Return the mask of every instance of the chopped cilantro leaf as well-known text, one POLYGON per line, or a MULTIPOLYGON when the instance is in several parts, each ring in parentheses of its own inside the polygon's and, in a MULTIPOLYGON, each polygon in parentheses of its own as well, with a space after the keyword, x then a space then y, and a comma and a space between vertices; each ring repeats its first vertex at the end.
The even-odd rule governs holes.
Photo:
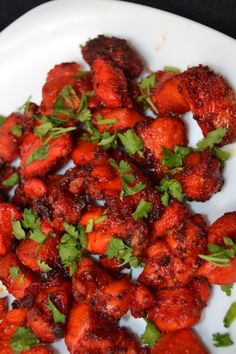
POLYGON ((118 120, 115 118, 106 118, 108 119, 103 119, 97 120, 97 125, 108 125, 116 123, 118 120))
POLYGON ((52 268, 45 262, 39 259, 36 261, 36 262, 40 269, 44 272, 48 272, 52 270, 52 268))
POLYGON ((37 228, 35 229, 31 231, 30 230, 29 238, 34 241, 40 244, 41 244, 46 240, 47 236, 43 234, 39 228, 37 228))
POLYGON ((59 255, 62 263, 65 267, 69 267, 70 275, 72 275, 77 269, 77 260, 81 260, 84 253, 87 247, 86 232, 83 226, 81 225, 74 226, 64 222, 64 226, 66 233, 62 236, 59 246, 58 244, 59 251, 59 255))
POLYGON ((233 345, 234 343, 230 337, 230 334, 228 333, 220 333, 218 332, 212 335, 215 347, 225 347, 233 345))
POLYGON ((167 166, 173 168, 180 167, 183 165, 183 161, 186 156, 190 153, 192 149, 187 147, 185 147, 175 146, 174 151, 174 152, 164 147, 162 147, 163 151, 162 165, 167 166))
POLYGON ((39 340, 35 335, 30 328, 27 328, 23 326, 20 326, 13 335, 10 340, 10 346, 14 354, 19 354, 23 352, 24 351, 28 350, 39 343, 39 340))
POLYGON ((109 161, 112 167, 116 169, 119 173, 121 177, 122 181, 122 186, 120 196, 121 201, 126 196, 133 195, 139 192, 144 189, 145 189, 146 185, 140 182, 133 186, 128 185, 133 182, 134 182, 134 177, 131 173, 131 167, 126 161, 122 160, 120 161, 119 165, 116 163, 114 159, 110 158, 109 161))
POLYGON ((230 158, 230 153, 222 150, 214 146, 212 149, 212 155, 216 157, 217 158, 219 159, 222 164, 230 158))
POLYGON ((79 121, 84 123, 84 122, 92 120, 91 119, 91 112, 89 108, 88 107, 88 102, 89 98, 93 96, 94 94, 94 92, 90 91, 92 92, 86 92, 85 95, 84 93, 80 99, 80 103, 79 108, 76 114, 76 119, 80 120, 79 121))
POLYGON ((42 140, 42 139, 49 131, 53 126, 51 122, 46 122, 38 126, 34 129, 34 133, 42 140))
POLYGON ((5 121, 6 117, 2 115, 0 115, 0 126, 2 126, 5 121))
POLYGON ((178 67, 172 66, 164 66, 163 70, 167 72, 176 73, 174 74, 179 74, 181 71, 178 67))
POLYGON ((224 285, 221 285, 221 289, 227 296, 231 296, 231 293, 233 288, 233 284, 228 284, 224 285))
POLYGON ((99 224, 103 222, 107 219, 107 215, 105 214, 101 216, 96 218, 95 220, 95 224, 99 224))
POLYGON ((227 312, 224 318, 224 325, 226 328, 230 327, 230 326, 236 319, 236 302, 233 302, 227 312))
POLYGON ((131 156, 138 152, 143 150, 143 142, 135 132, 133 129, 128 129, 127 131, 123 133, 119 133, 118 136, 124 146, 125 151, 131 156))
POLYGON ((123 241, 124 240, 114 237, 110 239, 110 241, 106 251, 106 255, 107 255, 109 259, 116 258, 120 259, 123 263, 119 266, 122 266, 127 264, 133 267, 139 267, 140 263, 137 257, 133 255, 133 250, 132 248, 127 246, 123 241))
POLYGON ((134 219, 136 220, 144 218, 147 218, 150 211, 151 211, 152 207, 152 203, 147 201, 146 201, 142 198, 139 203, 134 213, 132 214, 134 219))
POLYGON ((11 133, 16 137, 21 137, 23 132, 21 131, 23 131, 23 127, 20 125, 17 124, 13 126, 11 130, 11 133))
POLYGON ((163 193, 162 197, 161 198, 162 204, 166 207, 169 203, 170 196, 182 202, 184 200, 185 196, 182 190, 182 186, 181 185, 177 180, 173 179, 170 179, 164 178, 160 181, 160 185, 155 187, 158 191, 163 193))
POLYGON ((18 111, 22 114, 24 114, 28 112, 30 107, 30 104, 31 96, 29 96, 25 103, 20 107, 19 106, 18 111))
POLYGON ((64 324, 66 319, 65 315, 59 311, 52 301, 51 302, 50 296, 49 294, 48 299, 48 307, 51 311, 53 316, 53 319, 55 323, 62 323, 64 324))
POLYGON ((34 211, 33 209, 29 209, 25 208, 23 212, 23 215, 22 226, 27 229, 33 228, 31 229, 38 228, 40 225, 40 220, 37 215, 34 211))
POLYGON ((94 220, 93 219, 89 219, 86 227, 86 233, 88 233, 92 232, 94 225, 94 220))
POLYGON ((226 128, 221 127, 208 133, 206 137, 198 142, 197 144, 196 151, 202 151, 206 149, 207 148, 211 148, 215 145, 220 143, 224 137, 226 133, 226 128))
POLYGON ((12 225, 13 231, 14 236, 19 240, 25 239, 26 235, 25 231, 24 230, 21 225, 21 223, 18 219, 17 221, 13 221, 12 225))
POLYGON ((43 160, 48 157, 49 151, 49 147, 48 145, 45 145, 41 146, 32 152, 29 157, 28 157, 26 161, 25 166, 27 166, 33 162, 35 161, 42 160, 43 160))
POLYGON ((232 258, 234 258, 236 253, 236 245, 230 238, 226 237, 225 236, 224 241, 225 245, 229 248, 225 248, 215 244, 208 244, 208 249, 210 253, 209 255, 204 255, 200 254, 199 257, 204 260, 214 265, 221 267, 225 267, 229 265, 232 258))
POLYGON ((159 112, 157 108, 150 98, 151 94, 151 89, 155 87, 156 81, 156 75, 157 74, 153 73, 147 77, 142 78, 141 83, 140 81, 139 86, 141 94, 137 99, 138 102, 142 102, 144 106, 145 110, 148 106, 148 104, 157 115, 159 112))
POLYGON ((146 326, 145 331, 140 337, 142 341, 150 346, 154 346, 156 342, 160 339, 161 334, 154 324, 149 320, 145 320, 146 322, 146 326))
POLYGON ((20 178, 17 172, 14 173, 1 183, 6 187, 11 187, 18 184, 20 180, 20 178))

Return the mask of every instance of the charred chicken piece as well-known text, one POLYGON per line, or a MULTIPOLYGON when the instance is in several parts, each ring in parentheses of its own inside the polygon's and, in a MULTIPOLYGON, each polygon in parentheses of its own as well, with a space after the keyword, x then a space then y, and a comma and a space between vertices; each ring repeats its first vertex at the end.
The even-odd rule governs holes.
POLYGON ((151 350, 151 354, 165 354, 169 353, 174 354, 209 354, 208 350, 205 347, 197 336, 191 329, 187 329, 180 330, 168 333, 162 335, 160 339, 151 350))
POLYGON ((87 299, 89 299, 96 289, 99 289, 104 286, 108 284, 112 281, 112 276, 101 268, 98 264, 89 258, 85 257, 78 265, 77 271, 73 274, 72 279, 72 289, 73 295, 76 301, 81 301, 87 299))
POLYGON ((161 160, 163 156, 163 147, 173 150, 175 146, 187 146, 187 134, 185 126, 183 122, 179 118, 175 117, 166 117, 162 116, 154 120, 150 119, 142 122, 136 127, 136 131, 139 137, 143 140, 145 152, 147 159, 147 163, 153 166, 149 167, 155 167, 158 173, 163 174, 163 167, 161 164, 161 160))
POLYGON ((236 137, 236 106, 234 94, 232 89, 222 76, 215 73, 206 66, 199 65, 199 66, 190 68, 181 74, 180 88, 184 98, 190 107, 190 109, 194 117, 200 126, 204 135, 206 135, 211 131, 224 126, 227 130, 225 137, 221 142, 221 145, 227 144, 235 141, 236 137))
POLYGON ((0 298, 0 322, 6 314, 7 312, 7 306, 8 304, 7 297, 3 297, 5 298, 0 298))
POLYGON ((137 77, 142 71, 144 66, 140 58, 134 49, 130 47, 126 40, 114 37, 108 37, 103 35, 99 35, 99 36, 95 38, 88 41, 82 49, 82 54, 85 61, 91 66, 95 59, 101 58, 105 60, 112 60, 119 68, 123 70, 126 75, 132 78, 137 77))
MULTIPOLYGON (((66 321, 66 316, 69 314, 71 289, 69 282, 62 279, 57 276, 55 276, 44 283, 40 282, 35 283, 30 286, 25 293, 25 296, 29 297, 29 295, 33 298, 32 305, 27 314, 27 324, 41 341, 45 343, 50 343, 64 336, 64 324, 66 321), (54 306, 61 314, 60 321, 54 319, 52 309, 54 306)), ((22 305, 24 306, 24 301, 22 301, 22 305)))
POLYGON ((69 319, 67 325, 65 340, 67 347, 71 354, 82 354, 86 352, 92 352, 96 353, 108 352, 121 343, 124 338, 124 331, 120 328, 115 325, 112 321, 107 319, 94 311, 86 302, 81 302, 75 304, 70 313, 69 319))
MULTIPOLYGON (((208 243, 211 243, 227 248, 224 242, 224 238, 231 238, 234 243, 236 240, 236 212, 228 212, 219 218, 210 226, 208 234, 208 243)), ((198 271, 198 274, 203 276, 207 278, 210 283, 223 285, 224 284, 230 284, 236 282, 236 258, 230 259, 229 265, 222 267, 217 266, 208 262, 204 262, 198 271)))
POLYGON ((183 167, 183 171, 176 174, 174 174, 174 178, 180 182, 182 186, 184 194, 188 200, 200 201, 203 202, 211 198, 213 194, 219 192, 223 184, 222 167, 220 161, 212 156, 210 150, 205 150, 201 152, 192 152, 185 158, 183 167))
POLYGON ((104 107, 113 108, 128 107, 128 108, 132 107, 132 102, 128 95, 128 91, 127 82, 124 74, 122 70, 118 67, 113 64, 113 62, 99 58, 98 58, 93 61, 92 65, 92 69, 93 87, 95 94, 99 99, 104 107))
POLYGON ((10 293, 17 299, 22 299, 25 294, 25 290, 35 281, 36 277, 33 273, 21 264, 17 258, 14 253, 8 252, 0 261, 0 279, 7 288, 10 293))
POLYGON ((173 73, 162 71, 158 71, 156 74, 156 82, 155 86, 152 90, 151 100, 157 108, 160 114, 182 114, 189 111, 189 106, 185 99, 181 93, 179 87, 181 79, 181 75, 177 75, 173 73))
POLYGON ((16 206, 13 205, 9 203, 0 203, 0 258, 4 256, 8 251, 10 251, 15 239, 12 235, 13 229, 12 227, 13 221, 21 219, 21 213, 16 206))

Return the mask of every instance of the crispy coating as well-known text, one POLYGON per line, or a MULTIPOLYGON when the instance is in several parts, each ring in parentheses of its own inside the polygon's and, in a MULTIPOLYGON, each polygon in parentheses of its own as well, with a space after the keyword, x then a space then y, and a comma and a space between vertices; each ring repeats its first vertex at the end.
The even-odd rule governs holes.
POLYGON ((179 91, 179 86, 181 79, 181 75, 177 75, 173 73, 162 71, 158 71, 156 74, 156 82, 155 86, 152 90, 151 100, 157 108, 160 114, 172 114, 170 113, 178 114, 182 114, 189 111, 189 106, 185 100, 183 96, 179 91))
POLYGON ((193 292, 189 289, 185 287, 180 288, 170 289, 164 289, 157 292, 156 297, 156 305, 147 312, 149 317, 161 331, 175 331, 180 329, 189 328, 198 322, 200 318, 201 313, 201 309, 197 307, 193 292))
POLYGON ((7 288, 10 293, 17 299, 21 299, 24 295, 27 288, 32 284, 36 277, 31 271, 27 269, 21 264, 17 258, 14 253, 8 252, 0 261, 0 279, 7 288), (16 274, 12 275, 11 272, 12 267, 17 267, 18 271, 16 274))
POLYGON ((73 274, 72 279, 72 292, 74 297, 77 302, 82 300, 89 299, 96 289, 98 289, 108 284, 112 281, 112 276, 100 267, 97 263, 90 259, 85 256, 82 261, 78 265, 77 271, 73 274))
POLYGON ((22 241, 19 245, 16 250, 16 254, 21 263, 28 267, 35 272, 39 273, 43 271, 39 266, 39 262, 45 262, 49 267, 54 268, 58 268, 60 263, 58 247, 57 247, 60 241, 60 237, 52 237, 48 236, 48 238, 44 241, 42 245, 30 239, 26 239, 22 241))
POLYGON ((114 133, 114 132, 132 128, 138 123, 142 121, 144 119, 142 115, 135 110, 134 109, 126 108, 122 108, 112 109, 104 108, 95 112, 93 115, 93 122, 96 127, 100 132, 109 131, 110 133, 114 133), (97 118, 98 114, 102 116, 104 120, 112 118, 117 120, 116 121, 116 122, 109 125, 109 124, 104 125, 102 124, 97 124, 98 120, 97 118))
POLYGON ((11 248, 13 244, 15 239, 12 235, 12 230, 13 232, 12 225, 13 221, 21 219, 21 213, 16 206, 13 205, 9 203, 0 203, 0 258, 6 254, 11 248))
POLYGON ((19 146, 17 138, 12 134, 12 129, 16 124, 20 124, 20 118, 18 114, 12 113, 11 115, 6 118, 2 126, 0 126, 0 137, 1 135, 0 144, 0 160, 6 163, 10 163, 16 159, 18 157, 19 153, 19 146))
POLYGON ((145 318, 147 317, 147 310, 151 307, 153 306, 154 298, 152 294, 148 289, 148 288, 141 284, 137 284, 139 283, 133 285, 132 290, 132 299, 130 305, 130 310, 133 317, 138 318, 142 317, 145 318))
POLYGON ((235 141, 236 137, 236 110, 235 99, 233 91, 223 77, 215 73, 206 66, 199 65, 199 66, 190 68, 184 72, 181 76, 180 88, 185 99, 189 105, 194 117, 202 129, 204 135, 220 127, 224 127, 227 128, 227 132, 221 143, 221 145, 227 144, 235 141))
POLYGON ((10 339, 15 332, 20 326, 24 325, 26 318, 26 314, 27 314, 25 309, 15 309, 8 311, 5 315, 1 323, 0 324, 0 346, 5 345, 7 345, 10 339))
POLYGON ((177 226, 181 223, 189 216, 189 212, 185 204, 184 204, 180 202, 175 199, 172 199, 169 205, 166 207, 164 209, 159 220, 156 220, 152 225, 152 240, 156 240, 154 239, 165 236, 168 231, 177 226))
POLYGON ((48 193, 39 198, 33 200, 33 207, 36 212, 45 219, 48 219, 56 223, 63 224, 64 221, 71 224, 75 224, 79 222, 81 216, 81 212, 85 204, 83 198, 77 197, 70 193, 67 188, 67 184, 63 184, 64 177, 59 175, 52 175, 47 177, 47 183, 48 193))
POLYGON ((140 282, 151 287, 160 289, 163 288, 168 288, 188 283, 190 278, 197 270, 201 263, 201 262, 197 254, 206 252, 207 245, 206 230, 206 226, 202 217, 197 217, 193 216, 182 221, 181 224, 177 225, 167 232, 165 238, 161 238, 147 248, 146 253, 148 259, 144 269, 139 278, 140 282))
POLYGON ((103 35, 99 35, 99 36, 95 38, 88 41, 82 49, 82 54, 85 61, 91 66, 96 58, 102 58, 106 60, 110 60, 114 61, 117 66, 124 71, 126 75, 132 78, 136 77, 140 74, 143 69, 143 64, 140 58, 134 49, 130 47, 126 40, 115 37, 108 37, 103 35))
POLYGON ((133 290, 132 283, 126 278, 122 279, 113 281, 106 285, 102 286, 96 289, 94 293, 89 300, 89 303, 96 311, 101 313, 107 317, 119 321, 124 314, 129 310, 133 290))
POLYGON ((76 145, 73 150, 71 156, 73 161, 76 165, 81 166, 88 164, 94 160, 95 156, 95 153, 100 150, 99 149, 98 145, 95 144, 87 141, 85 141, 80 138, 79 138, 76 143, 76 145))
POLYGON ((96 95, 100 100, 103 106, 111 108, 128 107, 132 107, 132 103, 130 98, 128 96, 128 91, 126 79, 121 69, 117 67, 110 61, 99 58, 94 60, 92 64, 93 86, 94 91, 96 95))
POLYGON ((38 149, 43 146, 41 141, 39 137, 32 133, 25 136, 24 140, 21 146, 20 152, 21 158, 21 172, 25 179, 27 179, 38 176, 42 176, 49 172, 52 169, 59 166, 68 159, 68 157, 72 149, 72 145, 71 136, 68 134, 63 135, 50 141, 48 144, 49 147, 47 156, 45 158, 33 161, 30 163, 26 162, 32 154, 34 152, 38 149))
POLYGON ((67 329, 65 339, 66 344, 71 354, 82 354, 86 352, 91 352, 101 354, 107 352, 111 349, 115 347, 121 342, 124 337, 124 332, 119 328, 114 325, 114 323, 96 313, 86 302, 82 302, 75 304, 70 313, 69 319, 67 325, 67 329))
POLYGON ((5 315, 6 315, 7 311, 8 304, 7 297, 3 297, 5 298, 0 298, 0 321, 2 320, 5 315))
MULTIPOLYGON (((228 212, 219 218, 210 226, 208 234, 208 243, 217 244, 224 247, 224 238, 229 236, 235 243, 236 237, 236 212, 228 212)), ((198 271, 198 274, 203 276, 207 278, 210 283, 223 285, 224 284, 230 284, 236 282, 236 258, 233 258, 228 266, 224 267, 219 267, 207 262, 204 262, 198 271)))
POLYGON ((155 346, 151 348, 151 354, 209 354, 208 350, 205 347, 197 336, 191 329, 187 329, 180 330, 168 333, 162 335, 160 339, 155 345, 155 346))
POLYGON ((200 308, 204 308, 206 306, 211 294, 211 287, 207 279, 201 276, 194 276, 190 281, 189 285, 191 290, 192 290, 198 307, 200 308))
POLYGON ((59 338, 62 338, 64 334, 64 328, 63 324, 59 323, 54 323, 52 312, 48 306, 49 296, 50 299, 59 311, 66 316, 69 312, 70 300, 71 289, 70 285, 67 281, 63 280, 58 277, 49 278, 49 280, 45 283, 34 283, 27 289, 26 294, 27 296, 31 295, 33 298, 32 308, 27 312, 27 324, 41 341, 46 343, 50 343, 54 341, 59 338))
POLYGON ((119 273, 124 267, 125 269, 125 265, 122 265, 122 261, 117 258, 115 258, 109 259, 107 256, 103 255, 101 257, 100 255, 99 263, 102 267, 103 268, 108 271, 112 273, 119 273))
POLYGON ((31 178, 27 180, 24 185, 24 191, 28 197, 32 199, 37 198, 39 198, 46 194, 47 190, 47 187, 43 180, 39 178, 31 178))
POLYGON ((161 166, 161 160, 163 156, 163 151, 162 147, 166 147, 170 150, 173 150, 175 146, 187 146, 187 134, 185 126, 183 122, 179 118, 175 117, 162 116, 154 120, 150 119, 140 123, 136 128, 136 132, 143 141, 147 156, 155 161, 155 168, 161 172, 163 170, 163 166, 161 166))
POLYGON ((223 184, 222 167, 220 161, 212 156, 210 150, 205 150, 201 152, 192 152, 185 158, 183 171, 180 172, 174 175, 174 178, 180 182, 182 186, 183 191, 187 199, 191 201, 199 201, 203 202, 211 198, 213 194, 217 193, 221 188, 223 184))

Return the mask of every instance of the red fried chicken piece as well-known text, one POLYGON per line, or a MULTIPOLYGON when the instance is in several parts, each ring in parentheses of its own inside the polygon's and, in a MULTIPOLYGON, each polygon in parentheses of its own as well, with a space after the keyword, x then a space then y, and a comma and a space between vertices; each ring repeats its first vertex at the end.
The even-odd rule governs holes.
POLYGON ((121 342, 124 337, 124 331, 118 327, 114 325, 114 323, 97 313, 85 302, 75 304, 70 313, 69 319, 67 325, 67 329, 65 339, 66 344, 71 354, 82 354, 86 352, 107 352, 111 349, 115 348, 121 342))
POLYGON ((17 299, 21 299, 24 295, 26 290, 32 283, 35 279, 35 275, 21 264, 14 253, 8 252, 0 261, 0 279, 7 288, 10 293, 17 299))
POLYGON ((151 354, 205 354, 209 354, 208 350, 206 349, 197 336, 192 330, 185 329, 180 330, 168 333, 162 335, 160 339, 155 345, 155 346, 151 348, 151 354))
POLYGON ((198 322, 200 318, 201 312, 201 308, 198 308, 195 299, 194 295, 192 291, 186 287, 181 287, 183 288, 165 289, 161 290, 157 292, 155 299, 156 299, 156 304, 148 312, 149 317, 161 331, 175 331, 180 329, 189 328, 198 322))
POLYGON ((54 341, 59 338, 62 338, 64 333, 64 324, 59 322, 58 324, 54 322, 52 310, 49 306, 49 302, 51 301, 58 311, 66 317, 69 312, 70 300, 71 288, 69 282, 66 281, 54 276, 44 283, 37 283, 33 284, 28 288, 26 292, 26 296, 33 295, 33 304, 32 308, 28 311, 27 316, 27 324, 41 341, 46 343, 50 343, 54 341))
POLYGON ((46 194, 47 190, 47 187, 43 181, 39 178, 31 178, 27 180, 24 185, 24 191, 28 197, 32 199, 37 198, 39 198, 46 194))
POLYGON ((134 284, 132 288, 132 299, 130 304, 130 308, 132 316, 136 318, 140 318, 141 317, 146 318, 147 316, 147 310, 151 307, 153 306, 154 298, 152 294, 148 289, 148 288, 141 284, 134 284))
POLYGON ((59 252, 57 247, 60 241, 60 237, 54 237, 48 236, 46 240, 41 244, 35 241, 28 238, 22 241, 19 245, 16 250, 16 254, 18 258, 21 262, 23 264, 35 272, 43 272, 43 270, 40 266, 41 263, 44 262, 51 268, 58 268, 60 264, 59 252))
POLYGON ((91 142, 83 140, 80 138, 79 138, 76 143, 76 145, 73 150, 71 156, 74 163, 79 166, 85 165, 90 163, 95 159, 96 153, 96 152, 100 150, 99 146, 91 142))
POLYGON ((12 235, 12 230, 13 232, 12 225, 13 221, 21 219, 21 213, 16 206, 13 205, 9 203, 0 203, 0 258, 3 256, 10 250, 15 239, 12 235))
POLYGON ((16 169, 13 167, 9 165, 5 164, 2 164, 0 161, 0 194, 6 201, 8 197, 8 192, 11 187, 12 186, 8 186, 5 184, 9 177, 11 177, 15 172, 16 174, 16 169))
POLYGON ((112 109, 104 108, 95 112, 93 115, 93 122, 97 129, 101 132, 108 131, 112 133, 126 129, 133 128, 136 124, 140 122, 144 119, 142 115, 133 109, 127 108, 122 108, 112 109), (116 121, 114 123, 110 124, 99 124, 99 119, 96 117, 100 117, 101 115, 103 120, 115 119, 116 121))
POLYGON ((66 222, 70 224, 76 224, 80 222, 81 212, 85 204, 83 198, 78 197, 73 195, 68 189, 68 183, 67 179, 63 176, 57 175, 51 175, 47 177, 47 188, 48 192, 40 198, 34 199, 32 203, 34 210, 44 219, 51 220, 53 228, 63 231, 63 222, 66 222))
POLYGON ((132 300, 133 288, 132 283, 126 278, 120 280, 111 281, 108 285, 104 285, 96 289, 94 293, 89 300, 89 302, 95 311, 99 312, 109 318, 119 321, 122 316, 129 310, 130 304, 131 298, 132 300))
POLYGON ((152 90, 151 100, 157 108, 160 114, 168 114, 173 113, 178 114, 182 114, 190 110, 188 105, 180 91, 179 86, 181 79, 181 75, 177 75, 173 73, 162 71, 158 71, 156 74, 156 82, 155 86, 152 90))
POLYGON ((187 209, 186 205, 174 199, 172 199, 169 205, 166 207, 164 209, 159 220, 156 220, 152 225, 152 240, 156 240, 154 239, 165 236, 168 232, 170 230, 174 227, 178 226, 181 223, 189 216, 189 212, 187 209))
POLYGON ((16 159, 18 157, 19 153, 19 146, 18 141, 16 136, 12 134, 12 129, 15 125, 19 125, 21 123, 20 119, 20 115, 16 114, 17 113, 12 113, 11 115, 6 118, 2 126, 0 126, 0 134, 1 138, 0 141, 0 160, 6 163, 10 163, 16 159))
POLYGON ((7 345, 12 336, 17 330, 20 326, 24 325, 26 318, 27 313, 25 309, 14 309, 7 312, 2 321, 0 324, 0 346, 5 345, 7 345))
POLYGON ((101 101, 102 105, 106 107, 112 108, 127 107, 131 107, 132 103, 128 95, 128 91, 126 79, 121 69, 116 66, 110 61, 99 58, 93 61, 92 66, 93 88, 95 93, 101 101))
POLYGON ((196 271, 201 263, 198 256, 202 252, 206 252, 207 245, 206 230, 206 226, 202 217, 196 217, 195 215, 190 218, 185 219, 178 225, 169 230, 164 238, 156 242, 147 249, 146 252, 148 260, 142 273, 139 278, 140 281, 145 284, 155 288, 167 288, 188 283, 189 279, 196 271))
POLYGON ((199 65, 199 66, 190 68, 181 74, 181 79, 180 86, 182 94, 189 105, 194 117, 202 129, 204 136, 211 131, 224 126, 227 130, 227 132, 221 143, 221 145, 227 144, 235 141, 236 137, 236 107, 234 94, 232 89, 228 84, 223 77, 215 73, 206 66, 199 65))
POLYGON ((185 126, 183 122, 179 118, 175 117, 160 117, 154 120, 147 120, 141 123, 136 127, 136 131, 140 138, 143 140, 145 152, 148 160, 154 161, 154 167, 162 173, 163 168, 161 165, 161 160, 163 156, 163 147, 173 150, 175 146, 186 146, 187 142, 187 134, 185 126))
POLYGON ((97 263, 90 259, 85 256, 82 261, 76 265, 78 265, 77 271, 73 274, 72 279, 72 289, 73 295, 76 301, 79 301, 90 298, 96 289, 100 289, 103 285, 104 286, 108 284, 112 281, 112 276, 101 268, 97 263))
POLYGON ((105 60, 112 60, 119 68, 123 70, 126 75, 132 78, 136 77, 140 74, 143 69, 143 64, 140 58, 134 49, 128 44, 126 40, 115 37, 108 37, 103 35, 99 35, 99 36, 86 42, 85 46, 82 47, 82 54, 85 61, 91 66, 96 58, 102 58, 105 60))
POLYGON ((210 150, 205 150, 201 152, 192 152, 185 158, 182 171, 174 175, 173 179, 174 178, 180 182, 182 186, 183 191, 187 199, 190 200, 200 201, 203 202, 211 198, 212 195, 220 190, 223 184, 222 167, 220 161, 212 156, 210 150))
POLYGON ((32 178, 32 177, 45 175, 47 173, 52 169, 59 166, 66 161, 72 149, 72 143, 70 134, 65 134, 59 137, 52 140, 46 145, 44 147, 43 153, 41 153, 39 157, 32 161, 31 160, 33 153, 37 152, 40 147, 42 149, 43 145, 40 139, 37 135, 33 134, 28 134, 24 139, 20 150, 21 160, 21 171, 25 179, 32 178))
MULTIPOLYGON (((236 212, 228 212, 219 218, 210 226, 208 234, 208 243, 216 244, 227 248, 224 242, 224 238, 227 237, 231 238, 235 243, 236 239, 236 212)), ((230 262, 228 266, 222 267, 216 266, 208 262, 204 262, 198 271, 198 274, 206 277, 210 283, 223 285, 224 284, 230 284, 236 282, 236 258, 233 258, 230 262)))

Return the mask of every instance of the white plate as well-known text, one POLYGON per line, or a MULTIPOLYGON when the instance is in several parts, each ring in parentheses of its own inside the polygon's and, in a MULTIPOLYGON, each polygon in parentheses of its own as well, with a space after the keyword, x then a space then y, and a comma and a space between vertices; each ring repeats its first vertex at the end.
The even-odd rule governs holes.
MULTIPOLYGON (((57 0, 40 6, 23 16, 3 31, 0 35, 0 95, 1 99, 0 114, 7 114, 20 106, 30 94, 34 102, 40 102, 41 96, 41 89, 48 71, 55 64, 65 61, 81 61, 79 45, 88 39, 99 34, 113 35, 129 39, 135 48, 137 48, 152 70, 160 69, 165 65, 174 65, 184 70, 189 66, 200 64, 207 64, 224 75, 236 89, 236 44, 234 40, 218 32, 186 19, 161 11, 143 6, 111 0, 57 0)), ((223 317, 236 294, 235 290, 230 299, 215 286, 214 294, 202 316, 202 320, 196 329, 212 353, 236 354, 236 323, 231 327, 230 332, 235 342, 234 346, 216 349, 212 343, 212 333, 219 331, 226 332, 223 326, 223 317)), ((191 203, 191 207, 195 211, 203 213, 211 222, 227 211, 236 209, 235 187, 236 173, 236 144, 232 145, 225 148, 233 154, 225 169, 225 184, 222 191, 215 195, 208 203, 191 203)), ((191 143, 197 141, 201 136, 200 130, 189 114, 185 118, 188 123, 191 143)), ((139 333, 143 332, 144 324, 139 319, 128 323, 139 333)), ((61 343, 55 345, 59 353, 67 353, 61 343)))

